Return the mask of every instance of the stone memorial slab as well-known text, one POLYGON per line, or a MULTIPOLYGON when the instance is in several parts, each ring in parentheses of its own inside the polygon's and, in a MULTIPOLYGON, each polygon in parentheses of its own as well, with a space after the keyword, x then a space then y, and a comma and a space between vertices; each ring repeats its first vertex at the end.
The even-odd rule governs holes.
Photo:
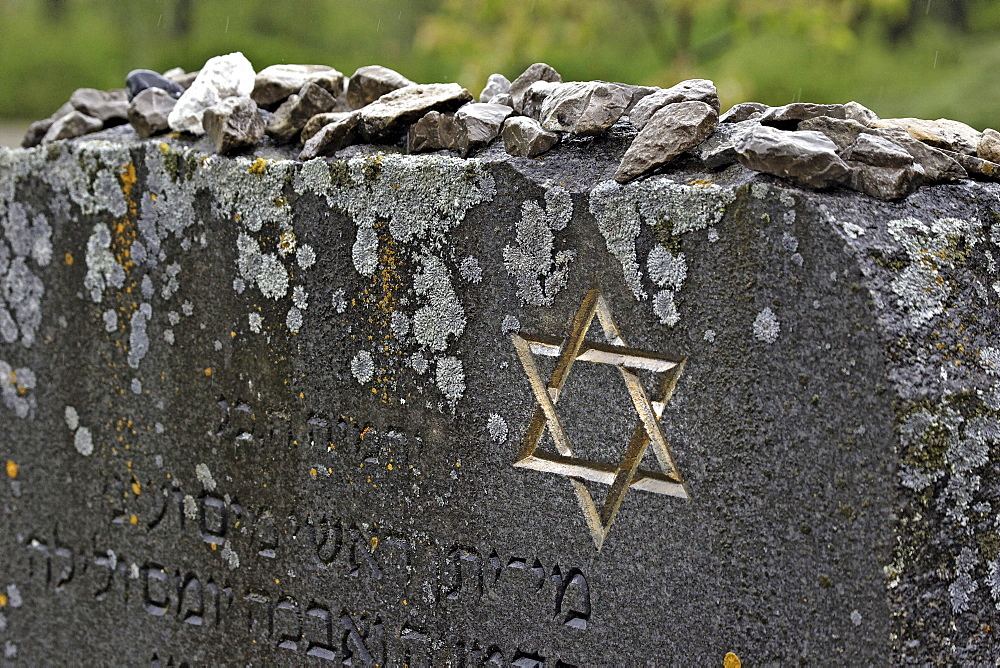
POLYGON ((25 150, 0 150, 0 454, 7 466, 0 497, 0 640, 9 663, 464 665, 879 665, 912 662, 993 663, 999 655, 1000 529, 996 519, 1000 449, 1000 185, 972 181, 925 187, 893 203, 848 190, 815 193, 735 163, 715 173, 683 158, 650 177, 619 185, 613 177, 635 132, 619 125, 600 138, 562 142, 538 159, 509 156, 498 141, 471 159, 361 146, 302 162, 297 147, 263 145, 244 157, 213 156, 209 140, 176 135, 141 141, 127 126, 25 150))

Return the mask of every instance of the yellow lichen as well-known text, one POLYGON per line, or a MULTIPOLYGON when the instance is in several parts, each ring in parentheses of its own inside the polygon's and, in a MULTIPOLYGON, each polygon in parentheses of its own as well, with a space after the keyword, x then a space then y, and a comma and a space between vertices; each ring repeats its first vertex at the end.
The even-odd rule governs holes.
POLYGON ((737 655, 732 652, 730 652, 725 655, 723 663, 724 668, 741 668, 741 661, 737 655))
POLYGON ((257 158, 250 166, 247 171, 251 174, 254 174, 258 176, 262 176, 266 169, 267 165, 267 161, 263 158, 257 158))
POLYGON ((19 471, 19 466, 12 460, 8 460, 6 463, 6 471, 8 476, 12 479, 16 479, 18 475, 19 471))

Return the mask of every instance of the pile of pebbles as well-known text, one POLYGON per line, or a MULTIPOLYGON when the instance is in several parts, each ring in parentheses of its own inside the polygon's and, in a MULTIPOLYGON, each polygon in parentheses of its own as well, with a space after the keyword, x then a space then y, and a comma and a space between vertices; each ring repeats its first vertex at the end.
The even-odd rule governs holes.
POLYGON ((401 145, 410 153, 449 150, 468 158, 500 138, 507 154, 535 158, 570 137, 595 137, 615 127, 628 129, 634 136, 613 177, 621 183, 655 172, 680 157, 698 159, 706 170, 720 170, 736 163, 815 189, 846 187, 888 200, 907 196, 920 186, 969 178, 1000 180, 1000 133, 989 128, 983 132, 949 119, 881 118, 859 103, 833 104, 794 103, 774 108, 754 101, 738 104, 722 114, 714 82, 692 78, 666 89, 600 81, 564 82, 558 71, 543 63, 533 64, 512 81, 500 74, 491 75, 476 102, 467 89, 453 83, 418 84, 381 65, 361 67, 348 78, 332 67, 317 65, 274 65, 257 72, 241 52, 210 58, 199 72, 134 70, 127 77, 125 90, 78 89, 51 117, 31 124, 21 145, 26 148, 129 123, 141 138, 169 132, 208 136, 218 154, 250 151, 268 137, 277 144, 298 144, 300 160, 332 155, 354 144, 401 145))

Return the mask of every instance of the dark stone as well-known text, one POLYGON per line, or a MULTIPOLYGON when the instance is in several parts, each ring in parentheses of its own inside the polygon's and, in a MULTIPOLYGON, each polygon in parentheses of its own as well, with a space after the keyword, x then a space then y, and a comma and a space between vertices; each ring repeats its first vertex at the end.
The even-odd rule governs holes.
POLYGON ((562 77, 554 68, 544 63, 535 63, 530 66, 511 83, 508 93, 510 94, 515 111, 525 115, 531 115, 523 112, 523 99, 526 92, 531 86, 537 82, 562 83, 562 77))
POLYGON ((109 91, 104 91, 91 88, 82 88, 75 91, 71 96, 69 102, 75 109, 83 114, 99 120, 107 126, 115 125, 127 122, 128 99, 126 91, 122 89, 109 91))
POLYGON ((1000 164, 995 162, 964 153, 939 149, 943 153, 957 162, 966 172, 970 176, 974 178, 995 181, 1000 181, 1000 164))
POLYGON ((698 101, 687 101, 668 104, 658 109, 645 124, 628 149, 614 175, 614 179, 621 184, 666 164, 682 153, 696 146, 710 136, 717 126, 718 112, 708 104, 698 101))
POLYGON ((760 124, 753 120, 748 120, 736 123, 732 122, 724 124, 720 123, 712 134, 692 151, 701 161, 707 169, 715 170, 735 164, 738 160, 735 148, 735 142, 748 132, 760 124))
POLYGON ((407 127, 431 111, 453 111, 473 98, 468 91, 457 84, 436 84, 414 85, 399 89, 386 94, 360 110, 363 137, 375 142, 393 140, 400 135, 407 127))
POLYGON ((921 166, 915 164, 912 156, 898 145, 878 135, 867 133, 863 133, 858 135, 853 145, 840 154, 851 169, 849 185, 856 190, 884 199, 897 199, 910 195, 925 181, 925 173, 921 166))
POLYGON ((268 121, 266 132, 278 142, 290 142, 296 139, 297 135, 312 117, 319 114, 333 111, 338 105, 337 100, 328 91, 318 84, 310 82, 305 84, 298 93, 291 96, 275 111, 273 117, 268 121))
POLYGON ((0 546, 4 660, 20 664, 299 665, 724 665, 797 665, 994 665, 994 514, 1000 457, 1000 358, 996 291, 1000 184, 976 181, 924 188, 890 203, 854 191, 816 192, 739 167, 708 176, 693 159, 624 186, 609 179, 631 134, 624 122, 596 139, 564 141, 536 161, 490 149, 473 161, 350 146, 340 158, 297 162, 293 145, 261 147, 246 157, 205 156, 206 138, 70 142, 62 146, 0 151, 0 337, 0 546))
POLYGON ((154 71, 143 69, 132 70, 127 76, 126 81, 127 98, 130 103, 141 91, 152 88, 160 89, 166 92, 175 100, 181 96, 186 88, 177 83, 154 71))
POLYGON ((463 158, 485 147, 499 135, 503 122, 514 112, 511 107, 486 103, 473 103, 462 106, 454 115, 455 135, 454 147, 463 158))
POLYGON ((490 75, 484 88, 479 97, 479 102, 484 103, 490 103, 497 95, 504 94, 509 94, 511 83, 504 75, 496 73, 490 75))
POLYGON ((205 133, 214 146, 216 153, 227 154, 254 147, 259 143, 264 135, 265 125, 258 112, 258 107, 252 99, 244 97, 230 97, 205 111, 203 122, 205 133))
POLYGON ((549 131, 562 131, 581 136, 591 136, 601 134, 617 122, 625 111, 632 99, 632 93, 623 87, 605 82, 594 81, 556 84, 549 95, 545 99, 539 113, 539 120, 543 128, 549 131))
POLYGON ((535 157, 544 153, 552 148, 560 141, 557 133, 545 131, 538 122, 533 119, 523 116, 514 116, 508 118, 505 122, 501 133, 505 150, 509 155, 528 157, 535 157))
POLYGON ((393 70, 380 66, 365 66, 357 69, 348 82, 346 94, 348 104, 351 109, 359 109, 375 101, 384 95, 395 90, 417 84, 393 70))
POLYGON ((32 123, 27 130, 21 144, 22 148, 30 148, 39 144, 53 123, 74 111, 73 106, 67 101, 49 117, 32 123))
POLYGON ((744 102, 735 105, 720 116, 719 124, 737 123, 749 120, 759 120, 762 115, 769 109, 768 105, 756 102, 744 102))
POLYGON ((316 84, 335 97, 342 97, 344 93, 345 78, 343 74, 332 67, 321 65, 278 64, 267 67, 257 73, 251 97, 259 106, 269 108, 286 100, 289 96, 298 92, 308 83, 316 84))
POLYGON ((326 124, 306 141, 299 155, 299 160, 309 160, 321 156, 332 156, 338 151, 358 141, 359 137, 358 131, 360 118, 358 112, 348 112, 337 119, 326 124))
POLYGON ((661 90, 643 97, 636 104, 629 113, 629 120, 636 129, 642 130, 649 121, 659 110, 668 105, 686 101, 698 101, 708 104, 717 114, 719 109, 719 101, 715 85, 712 81, 704 79, 693 79, 681 82, 670 88, 661 90))
POLYGON ((442 113, 435 111, 430 111, 414 124, 409 127, 407 134, 407 152, 414 153, 446 149, 451 149, 456 146, 457 130, 454 113, 442 113))
POLYGON ((758 120, 765 125, 769 125, 783 129, 798 129, 799 122, 819 117, 828 117, 838 119, 846 119, 847 113, 844 104, 819 104, 800 102, 767 109, 758 120))
POLYGON ((346 111, 337 111, 317 114, 311 117, 302 128, 299 137, 300 144, 303 144, 313 137, 318 131, 328 124, 340 121, 350 116, 356 116, 356 112, 346 111))
POLYGON ((848 167, 838 155, 836 144, 823 134, 815 131, 786 131, 763 125, 752 129, 737 140, 735 147, 740 163, 751 169, 790 179, 796 183, 813 188, 827 188, 842 184, 849 171, 848 167))
POLYGON ((105 125, 100 120, 86 115, 78 111, 72 111, 51 124, 40 142, 44 144, 61 139, 69 139, 85 135, 102 129, 105 125))
POLYGON ((129 104, 127 115, 130 123, 140 137, 147 137, 169 130, 168 117, 170 112, 176 103, 176 99, 166 90, 156 87, 142 89, 129 104))

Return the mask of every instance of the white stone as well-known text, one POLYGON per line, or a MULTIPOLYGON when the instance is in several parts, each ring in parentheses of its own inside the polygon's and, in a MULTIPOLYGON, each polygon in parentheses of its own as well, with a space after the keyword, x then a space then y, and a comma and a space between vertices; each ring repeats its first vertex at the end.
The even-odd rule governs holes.
POLYGON ((204 134, 202 119, 207 109, 230 97, 249 97, 254 88, 256 74, 250 62, 240 51, 226 55, 214 57, 208 60, 192 84, 179 99, 168 117, 168 123, 171 129, 178 132, 188 132, 199 135, 204 134))

